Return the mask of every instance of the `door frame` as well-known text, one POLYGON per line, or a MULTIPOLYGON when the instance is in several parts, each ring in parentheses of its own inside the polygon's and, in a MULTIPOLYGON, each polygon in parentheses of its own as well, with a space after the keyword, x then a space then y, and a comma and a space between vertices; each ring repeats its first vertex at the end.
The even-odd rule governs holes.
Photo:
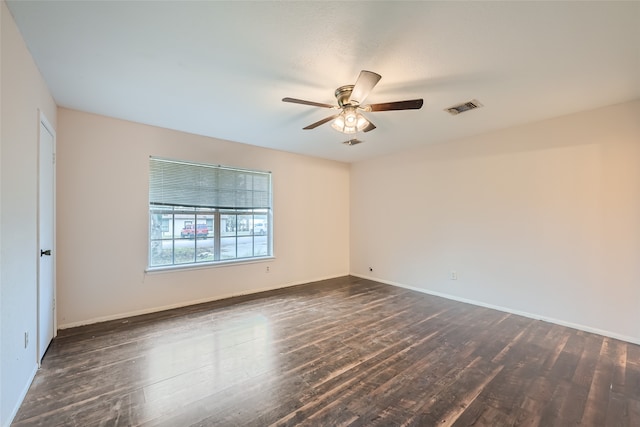
POLYGON ((40 197, 41 192, 40 183, 41 163, 40 152, 40 148, 42 133, 42 125, 51 134, 53 141, 53 163, 52 167, 53 171, 53 193, 52 220, 53 224, 52 237, 52 250, 53 254, 52 277, 53 311, 53 339, 57 334, 57 307, 56 300, 57 296, 56 287, 56 266, 57 262, 56 241, 56 146, 56 133, 54 128, 41 110, 38 110, 39 114, 38 127, 38 172, 37 227, 37 326, 36 356, 38 367, 40 367, 42 359, 40 353, 40 341, 42 330, 40 310, 42 301, 40 299, 40 280, 41 276, 40 265, 41 235, 40 237, 40 221, 41 214, 40 197))

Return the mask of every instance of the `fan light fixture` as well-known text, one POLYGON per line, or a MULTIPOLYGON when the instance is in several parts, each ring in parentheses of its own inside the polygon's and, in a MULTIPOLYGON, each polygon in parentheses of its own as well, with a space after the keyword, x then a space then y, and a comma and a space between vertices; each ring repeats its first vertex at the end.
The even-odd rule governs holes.
POLYGON ((346 134, 353 134, 357 132, 362 132, 371 124, 362 114, 358 113, 355 107, 351 106, 346 106, 336 119, 332 122, 331 126, 336 130, 346 134))

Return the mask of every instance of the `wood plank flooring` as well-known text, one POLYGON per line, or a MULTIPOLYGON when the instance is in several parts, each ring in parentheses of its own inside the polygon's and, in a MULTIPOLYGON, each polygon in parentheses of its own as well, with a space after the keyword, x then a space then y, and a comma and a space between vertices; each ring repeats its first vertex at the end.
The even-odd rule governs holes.
POLYGON ((18 426, 289 426, 293 425, 350 426, 640 426, 640 346, 506 313, 447 300, 354 277, 345 277, 274 291, 61 331, 50 347, 13 425, 18 426))

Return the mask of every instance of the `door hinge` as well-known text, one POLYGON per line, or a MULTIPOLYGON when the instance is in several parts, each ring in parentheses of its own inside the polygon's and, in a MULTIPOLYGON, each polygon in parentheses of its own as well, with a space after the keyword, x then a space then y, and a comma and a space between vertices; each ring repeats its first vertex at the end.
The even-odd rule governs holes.
POLYGON ((56 162, 56 155, 54 152, 52 155, 52 163, 55 164, 56 162))

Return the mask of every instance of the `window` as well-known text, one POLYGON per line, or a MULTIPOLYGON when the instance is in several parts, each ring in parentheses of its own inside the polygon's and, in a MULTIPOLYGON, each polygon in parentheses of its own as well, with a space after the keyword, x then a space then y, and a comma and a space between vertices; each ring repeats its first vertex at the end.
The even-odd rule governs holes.
POLYGON ((271 174, 267 172, 254 171, 156 158, 150 159, 149 200, 149 268, 155 268, 225 262, 272 256, 272 219, 271 174))

